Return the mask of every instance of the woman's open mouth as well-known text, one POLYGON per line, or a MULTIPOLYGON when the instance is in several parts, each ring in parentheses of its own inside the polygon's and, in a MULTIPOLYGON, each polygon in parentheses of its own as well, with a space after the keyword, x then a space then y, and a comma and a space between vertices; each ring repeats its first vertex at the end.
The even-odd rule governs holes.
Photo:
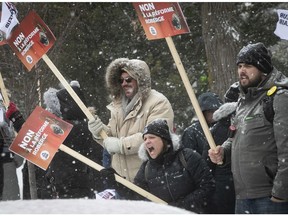
POLYGON ((147 148, 150 154, 154 149, 154 147, 151 147, 147 148))

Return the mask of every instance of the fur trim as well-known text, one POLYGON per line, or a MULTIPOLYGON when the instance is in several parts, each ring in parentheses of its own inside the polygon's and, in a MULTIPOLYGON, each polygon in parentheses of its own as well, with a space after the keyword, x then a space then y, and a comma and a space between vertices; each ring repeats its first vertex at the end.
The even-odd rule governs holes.
POLYGON ((80 85, 78 81, 76 80, 74 80, 70 82, 70 86, 75 86, 79 88, 80 88, 80 85))
POLYGON ((121 98, 123 93, 122 88, 119 82, 120 75, 120 71, 123 70, 127 72, 131 77, 137 80, 139 96, 143 98, 148 96, 150 94, 148 94, 151 90, 151 83, 150 70, 147 64, 143 61, 137 59, 119 58, 109 63, 111 64, 107 67, 106 74, 106 82, 107 88, 110 93, 111 98, 117 99, 121 98))
POLYGON ((89 111, 94 117, 97 116, 96 113, 96 108, 92 106, 86 108, 89 110, 89 111))
POLYGON ((218 121, 223 118, 227 117, 235 111, 236 111, 237 106, 237 102, 231 102, 229 103, 225 103, 221 106, 220 106, 218 110, 216 110, 213 114, 213 120, 218 121))
MULTIPOLYGON (((145 148, 145 143, 142 143, 138 151, 138 155, 140 159, 144 162, 149 160, 148 154, 145 148)), ((180 147, 180 138, 179 136, 175 134, 170 132, 170 134, 173 146, 173 151, 177 151, 180 147)))
MULTIPOLYGON (((79 81, 75 80, 73 80, 69 83, 72 88, 74 86, 80 88, 80 84, 79 81)), ((60 82, 58 86, 59 86, 60 90, 65 88, 63 84, 60 82)))
POLYGON ((53 88, 50 87, 43 95, 44 104, 46 105, 46 109, 50 112, 58 116, 58 117, 62 115, 61 111, 60 110, 60 103, 58 98, 56 94, 58 91, 57 89, 53 88))

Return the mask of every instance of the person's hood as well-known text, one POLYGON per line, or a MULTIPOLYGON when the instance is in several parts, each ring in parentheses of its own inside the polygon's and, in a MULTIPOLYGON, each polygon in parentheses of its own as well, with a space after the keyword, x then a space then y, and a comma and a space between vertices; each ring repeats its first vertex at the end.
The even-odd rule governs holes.
POLYGON ((198 98, 199 105, 201 109, 202 112, 209 110, 217 110, 223 103, 222 101, 217 94, 210 92, 204 92, 206 93, 202 93, 198 98))
POLYGON ((123 91, 120 83, 119 82, 121 71, 122 70, 126 71, 130 76, 136 80, 137 80, 138 86, 138 92, 140 97, 144 98, 148 96, 150 94, 148 94, 151 90, 151 81, 150 70, 148 66, 144 61, 136 59, 120 58, 119 58, 109 63, 111 64, 107 67, 106 74, 106 82, 107 88, 110 93, 111 97, 115 99, 118 99, 122 97, 123 91))
POLYGON ((270 88, 274 85, 278 87, 282 87, 287 89, 288 87, 288 77, 287 77, 279 71, 274 67, 274 71, 273 69, 272 74, 271 76, 273 76, 269 79, 272 84, 269 84, 271 85, 267 87, 270 88))
MULTIPOLYGON (((149 156, 147 155, 149 155, 146 150, 145 147, 145 143, 143 142, 140 147, 138 151, 138 155, 140 159, 144 162, 149 160, 149 156)), ((176 151, 180 148, 180 139, 178 135, 171 133, 170 134, 171 137, 173 148, 174 153, 176 151)))
POLYGON ((46 106, 46 110, 47 110, 52 113, 59 117, 63 116, 60 110, 60 102, 56 94, 60 90, 50 87, 45 93, 44 91, 43 97, 44 103, 46 106))
MULTIPOLYGON (((66 120, 82 120, 86 117, 82 110, 81 109, 74 100, 69 93, 65 88, 58 90, 54 88, 50 87, 43 95, 44 104, 46 105, 46 109, 50 112, 66 120)), ((72 81, 70 84, 72 88, 78 96, 83 103, 86 104, 86 101, 84 97, 83 93, 80 88, 80 86, 78 82, 72 81)))
POLYGON ((220 108, 216 110, 213 114, 213 120, 218 121, 229 116, 231 114, 236 111, 237 106, 237 102, 228 102, 226 103, 225 103, 219 107, 220 108))

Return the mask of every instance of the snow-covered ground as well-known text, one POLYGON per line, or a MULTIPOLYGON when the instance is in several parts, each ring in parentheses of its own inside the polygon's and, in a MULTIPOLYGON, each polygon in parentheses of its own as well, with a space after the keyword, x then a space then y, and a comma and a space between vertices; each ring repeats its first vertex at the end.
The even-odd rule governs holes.
POLYGON ((4 201, 0 201, 0 215, 7 214, 191 214, 191 212, 164 204, 159 204, 147 201, 140 201, 118 200, 103 200, 71 199, 56 199, 54 200, 26 200, 4 201))

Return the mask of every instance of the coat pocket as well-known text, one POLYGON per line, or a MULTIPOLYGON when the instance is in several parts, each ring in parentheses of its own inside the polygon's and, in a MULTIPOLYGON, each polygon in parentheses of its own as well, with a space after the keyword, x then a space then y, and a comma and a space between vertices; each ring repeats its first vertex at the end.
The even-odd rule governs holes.
POLYGON ((245 122, 244 133, 246 134, 250 132, 251 131, 256 131, 256 132, 260 130, 262 131, 265 124, 264 119, 262 115, 256 115, 258 116, 254 116, 253 119, 248 119, 246 116, 245 122))

